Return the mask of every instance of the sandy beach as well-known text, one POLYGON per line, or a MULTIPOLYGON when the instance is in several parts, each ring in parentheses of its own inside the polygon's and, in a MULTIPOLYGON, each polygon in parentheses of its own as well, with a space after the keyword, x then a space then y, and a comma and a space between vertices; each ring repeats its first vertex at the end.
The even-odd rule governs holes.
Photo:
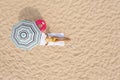
POLYGON ((0 0, 0 80, 120 80, 120 0, 0 0), (38 19, 44 19, 47 24, 47 32, 56 33, 64 33, 66 37, 70 37, 71 41, 66 43, 64 47, 56 46, 39 46, 41 45, 36 46, 31 50, 27 51, 17 48, 11 40, 11 36, 13 25, 17 23, 21 20, 25 20, 34 21, 38 19))

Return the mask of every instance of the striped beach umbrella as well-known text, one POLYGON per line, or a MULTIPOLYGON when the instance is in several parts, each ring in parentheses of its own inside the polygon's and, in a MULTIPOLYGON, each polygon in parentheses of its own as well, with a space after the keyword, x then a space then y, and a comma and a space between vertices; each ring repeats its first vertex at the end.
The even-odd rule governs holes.
POLYGON ((25 21, 21 21, 17 24, 13 26, 12 33, 11 38, 12 36, 12 40, 18 48, 23 48, 21 49, 27 50, 31 49, 36 45, 40 43, 41 32, 40 31, 36 24, 33 22, 27 21, 23 20, 25 21))

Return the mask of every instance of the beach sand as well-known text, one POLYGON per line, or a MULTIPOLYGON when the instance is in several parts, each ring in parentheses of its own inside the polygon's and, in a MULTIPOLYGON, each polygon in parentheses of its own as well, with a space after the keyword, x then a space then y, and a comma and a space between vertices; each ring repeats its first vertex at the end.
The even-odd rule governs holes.
POLYGON ((120 80, 120 0, 0 0, 0 80, 120 80), (47 32, 60 33, 64 33, 66 37, 71 38, 71 41, 66 43, 66 45, 62 47, 58 46, 54 47, 50 46, 49 47, 43 46, 35 46, 32 50, 26 51, 20 49, 15 46, 11 39, 12 28, 14 24, 24 19, 32 21, 39 19, 44 19, 47 24, 47 32))

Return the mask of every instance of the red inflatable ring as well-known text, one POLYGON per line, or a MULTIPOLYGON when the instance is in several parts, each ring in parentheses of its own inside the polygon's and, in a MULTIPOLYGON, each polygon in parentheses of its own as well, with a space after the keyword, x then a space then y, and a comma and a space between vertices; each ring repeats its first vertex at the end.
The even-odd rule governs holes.
POLYGON ((35 22, 37 26, 41 25, 41 27, 40 29, 39 27, 40 31, 42 31, 42 32, 46 30, 46 24, 44 20, 36 20, 35 22))

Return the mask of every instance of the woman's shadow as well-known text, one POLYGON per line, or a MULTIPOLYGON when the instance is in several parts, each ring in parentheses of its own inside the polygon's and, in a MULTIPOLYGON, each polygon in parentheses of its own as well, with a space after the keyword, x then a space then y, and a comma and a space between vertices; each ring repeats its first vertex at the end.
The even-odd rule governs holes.
MULTIPOLYGON (((23 9, 22 9, 19 14, 19 20, 25 20, 34 21, 39 19, 43 19, 40 13, 37 9, 31 7, 27 7, 23 9)), ((49 27, 47 25, 47 28, 46 32, 49 33, 50 31, 49 32, 49 27)))

